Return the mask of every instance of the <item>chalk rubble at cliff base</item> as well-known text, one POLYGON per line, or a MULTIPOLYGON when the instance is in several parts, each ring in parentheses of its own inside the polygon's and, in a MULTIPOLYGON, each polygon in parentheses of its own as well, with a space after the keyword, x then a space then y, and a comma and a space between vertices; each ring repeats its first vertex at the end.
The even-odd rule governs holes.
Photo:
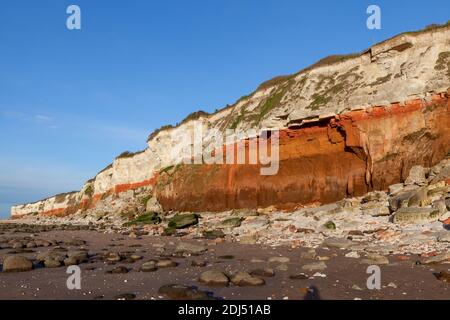
POLYGON ((39 224, 89 224, 92 228, 110 232, 119 232, 135 237, 168 234, 186 239, 199 238, 207 238, 217 242, 227 241, 248 244, 267 244, 273 246, 287 245, 293 248, 300 247, 315 248, 320 247, 339 248, 354 252, 349 255, 363 255, 375 253, 383 255, 392 254, 410 254, 433 255, 449 251, 450 245, 450 156, 432 168, 414 166, 405 182, 391 186, 389 191, 376 191, 357 198, 347 198, 332 204, 306 206, 290 212, 284 212, 272 207, 255 210, 233 210, 217 213, 208 212, 191 214, 174 212, 166 213, 138 213, 138 218, 129 217, 137 223, 132 223, 122 214, 108 214, 101 217, 89 215, 77 214, 65 217, 27 217, 27 222, 39 224), (179 227, 173 222, 181 220, 190 222, 179 227), (149 220, 141 219, 144 223, 139 223, 139 215, 153 217, 149 220), (180 213, 185 215, 180 220, 180 213))

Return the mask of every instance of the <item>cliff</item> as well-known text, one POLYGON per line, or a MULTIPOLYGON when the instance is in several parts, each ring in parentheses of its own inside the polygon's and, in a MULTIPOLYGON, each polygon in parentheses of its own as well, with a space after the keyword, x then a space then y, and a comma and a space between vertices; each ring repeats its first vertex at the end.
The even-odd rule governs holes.
POLYGON ((11 214, 13 218, 37 214, 51 215, 125 213, 129 211, 144 211, 149 198, 156 197, 164 210, 217 211, 234 208, 249 208, 274 206, 288 208, 313 202, 327 203, 338 200, 346 196, 359 195, 372 190, 381 190, 404 179, 413 165, 433 166, 450 152, 450 25, 419 32, 402 34, 373 46, 360 54, 345 56, 331 56, 296 74, 275 78, 260 85, 256 91, 233 104, 211 115, 201 112, 192 114, 177 126, 164 127, 149 135, 148 148, 135 154, 125 153, 116 158, 111 164, 86 183, 79 192, 58 195, 41 201, 12 207, 11 214), (277 174, 265 176, 260 174, 260 165, 242 164, 180 164, 186 153, 195 158, 199 155, 190 137, 195 136, 199 123, 203 132, 203 149, 220 150, 226 142, 216 138, 230 129, 234 129, 233 140, 242 140, 247 151, 255 147, 246 139, 251 131, 257 136, 269 129, 280 129, 279 140, 280 163, 277 174))

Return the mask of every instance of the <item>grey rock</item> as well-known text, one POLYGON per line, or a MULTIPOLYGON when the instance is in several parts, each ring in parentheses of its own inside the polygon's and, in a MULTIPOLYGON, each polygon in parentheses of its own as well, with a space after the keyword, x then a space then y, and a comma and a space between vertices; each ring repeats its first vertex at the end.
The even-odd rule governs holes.
POLYGON ((350 247, 353 243, 352 241, 345 238, 344 238, 328 237, 330 238, 326 238, 322 244, 324 246, 329 248, 333 248, 346 249, 350 247))
POLYGON ((151 261, 143 263, 140 269, 140 271, 145 272, 152 272, 157 270, 156 263, 155 261, 151 261))
POLYGON ((179 229, 186 228, 190 226, 198 224, 198 217, 200 217, 196 214, 178 214, 180 215, 176 215, 169 221, 168 226, 170 228, 179 229))
POLYGON ((231 278, 231 280, 234 285, 241 286, 261 286, 265 284, 264 280, 258 277, 253 276, 250 274, 246 272, 240 271, 231 278))
POLYGON ((229 282, 229 278, 222 272, 217 270, 209 270, 202 273, 199 278, 199 282, 201 282, 207 285, 212 286, 228 286, 229 282))
POLYGON ((393 222, 397 224, 407 224, 416 223, 418 224, 423 223, 427 223, 439 220, 439 214, 437 210, 432 208, 409 207, 407 208, 402 208, 397 211, 394 216, 393 222))
POLYGON ((195 255, 199 255, 203 253, 207 250, 206 246, 202 244, 195 244, 184 242, 180 242, 176 248, 176 252, 179 253, 195 255))
POLYGON ((389 191, 390 195, 394 195, 398 193, 404 189, 404 185, 403 183, 400 183, 396 184, 389 186, 389 191))
POLYGON ((419 165, 418 165, 411 167, 408 178, 405 181, 405 185, 410 185, 415 184, 421 186, 426 184, 427 183, 426 176, 426 171, 424 167, 419 165))
POLYGON ((316 262, 308 264, 307 264, 303 266, 302 267, 303 270, 312 271, 321 271, 326 269, 327 267, 327 265, 322 261, 318 261, 320 262, 316 262))
POLYGON ((30 261, 26 258, 22 256, 14 255, 16 256, 10 256, 6 257, 3 263, 3 272, 21 272, 28 271, 32 270, 33 266, 31 261, 30 261))

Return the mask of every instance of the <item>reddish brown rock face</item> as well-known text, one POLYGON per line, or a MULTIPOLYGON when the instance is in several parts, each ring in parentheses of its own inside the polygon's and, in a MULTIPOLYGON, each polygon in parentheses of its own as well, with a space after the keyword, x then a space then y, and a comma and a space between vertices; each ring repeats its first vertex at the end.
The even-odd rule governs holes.
POLYGON ((390 185, 405 179, 411 167, 417 164, 431 166, 442 160, 450 150, 450 105, 447 94, 434 95, 431 102, 416 100, 405 103, 350 112, 308 127, 286 129, 280 132, 280 161, 278 174, 270 176, 261 176, 259 165, 185 165, 176 167, 172 173, 163 174, 159 177, 156 189, 158 199, 165 210, 194 211, 221 211, 234 208, 254 208, 274 205, 280 208, 292 208, 298 205, 315 202, 326 203, 337 201, 347 196, 358 196, 372 190, 384 190, 390 185))

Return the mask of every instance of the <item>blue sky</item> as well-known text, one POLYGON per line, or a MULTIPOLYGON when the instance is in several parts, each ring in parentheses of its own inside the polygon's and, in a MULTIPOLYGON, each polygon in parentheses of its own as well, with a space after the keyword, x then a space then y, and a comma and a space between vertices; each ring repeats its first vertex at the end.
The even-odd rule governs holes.
POLYGON ((443 23, 450 19, 450 0, 410 1, 378 1, 350 0, 346 1, 252 0, 170 0, 160 1, 138 0, 127 1, 85 0, 2 0, 0 6, 0 216, 8 216, 10 204, 33 201, 56 193, 79 189, 82 184, 111 162, 114 157, 126 150, 135 151, 145 148, 146 137, 152 130, 165 124, 174 124, 191 112, 200 109, 211 111, 231 103, 254 90, 258 84, 277 75, 293 73, 329 54, 357 52, 398 33, 421 28, 432 23, 443 23), (82 31, 66 30, 66 7, 71 4, 79 5, 82 12, 82 31), (370 3, 380 5, 382 12, 382 29, 374 31, 366 28, 366 9, 370 3))

